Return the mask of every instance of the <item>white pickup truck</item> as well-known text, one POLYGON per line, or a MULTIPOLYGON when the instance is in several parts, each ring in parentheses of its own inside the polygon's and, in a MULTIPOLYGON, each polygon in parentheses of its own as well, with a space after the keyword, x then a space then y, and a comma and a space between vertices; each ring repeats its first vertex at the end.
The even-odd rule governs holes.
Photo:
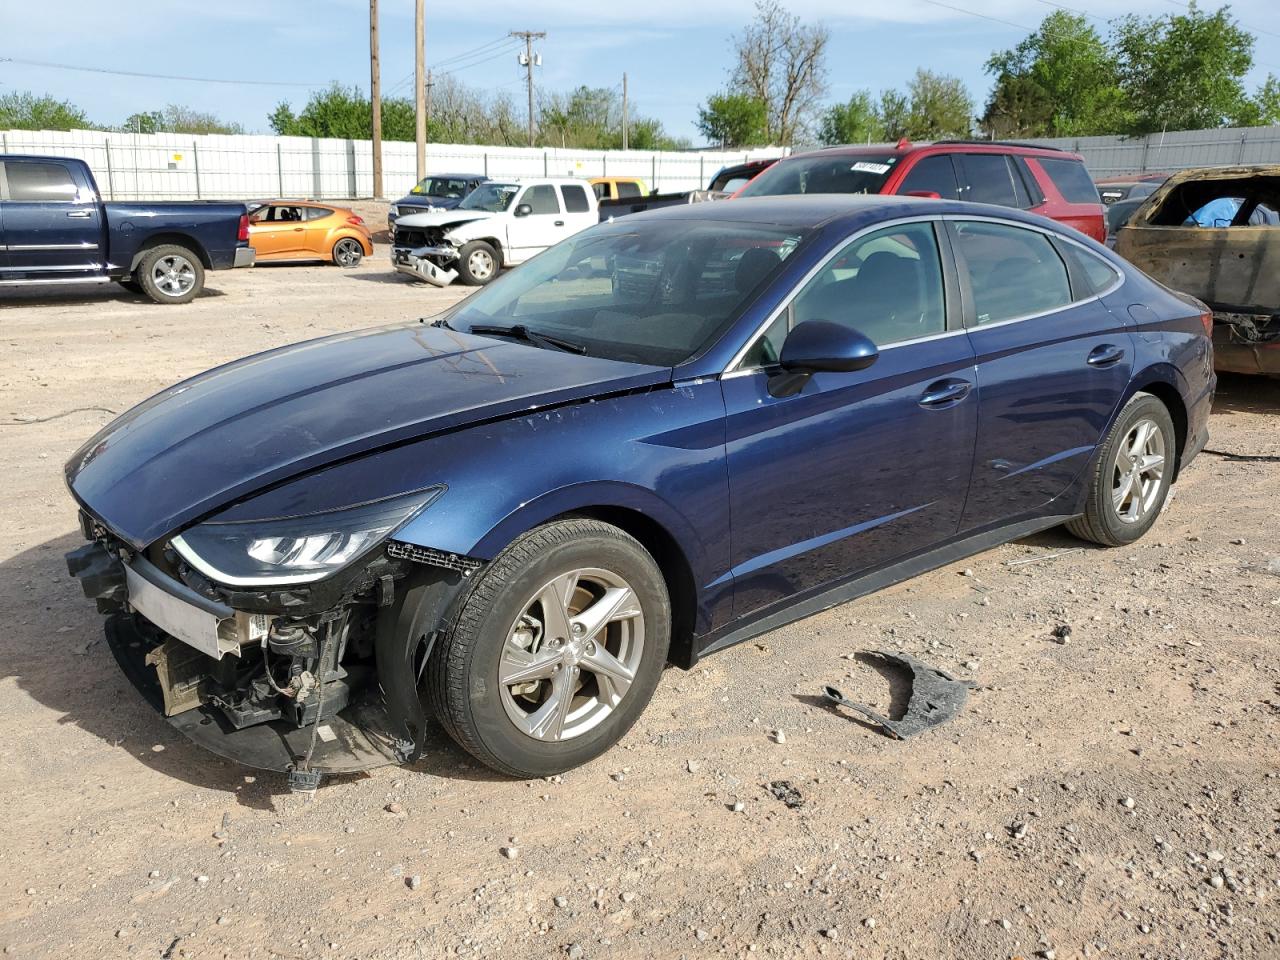
POLYGON ((484 285, 494 279, 502 268, 520 264, 563 239, 599 222, 595 195, 586 181, 563 178, 483 182, 454 209, 401 216, 395 224, 392 259, 395 269, 438 286, 445 286, 459 278, 468 285, 484 285))

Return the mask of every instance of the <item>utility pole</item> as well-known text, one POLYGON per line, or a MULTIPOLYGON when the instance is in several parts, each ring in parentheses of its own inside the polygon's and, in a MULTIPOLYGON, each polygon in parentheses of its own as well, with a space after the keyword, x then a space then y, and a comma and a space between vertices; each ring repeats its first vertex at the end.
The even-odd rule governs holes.
POLYGON ((520 56, 519 61, 526 69, 527 74, 528 120, 528 139, 530 148, 535 145, 534 93, 533 66, 542 64, 540 54, 536 55, 536 64, 532 44, 533 39, 541 39, 546 37, 546 33, 537 31, 511 31, 510 36, 525 40, 525 52, 520 56))
POLYGON ((425 0, 416 0, 415 11, 415 107, 416 127, 415 131, 416 149, 416 177, 419 182, 426 176, 426 146, 427 124, 425 60, 425 35, 424 10, 425 0))
POLYGON ((428 124, 431 115, 432 103, 432 90, 434 83, 432 76, 432 70, 428 68, 425 89, 425 111, 428 124))
POLYGON ((379 55, 377 0, 370 0, 370 54, 371 88, 372 160, 373 197, 381 199, 383 194, 382 143, 380 68, 379 55))
POLYGON ((622 150, 627 150, 629 141, 628 124, 628 96, 627 75, 624 71, 622 79, 622 150))

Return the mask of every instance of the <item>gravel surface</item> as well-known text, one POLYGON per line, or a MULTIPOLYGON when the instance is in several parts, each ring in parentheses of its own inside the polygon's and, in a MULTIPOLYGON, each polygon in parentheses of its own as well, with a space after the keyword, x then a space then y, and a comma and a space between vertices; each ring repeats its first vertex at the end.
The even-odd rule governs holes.
POLYGON ((357 270, 291 265, 209 275, 210 292, 187 307, 158 307, 114 288, 0 292, 0 467, 0 718, 0 810, 0 949, 17 957, 311 958, 815 956, 870 958, 1280 957, 1280 792, 1278 628, 1280 624, 1280 383, 1224 376, 1213 420, 1211 449, 1256 459, 1205 454, 1186 473, 1166 514, 1141 544, 1100 550, 1055 531, 1005 546, 730 649, 687 673, 669 669, 647 713, 618 748, 589 766, 545 781, 515 782, 490 774, 434 733, 424 762, 328 782, 311 801, 287 794, 278 775, 254 775, 188 745, 137 697, 101 641, 101 621, 65 572, 61 555, 81 542, 60 473, 64 459, 108 417, 178 379, 247 353, 300 339, 433 313, 467 291, 435 291, 391 274, 384 248, 357 270), (902 683, 855 655, 881 647, 901 649, 977 683, 957 721, 902 743, 821 704, 824 682, 882 711, 903 707, 902 683))

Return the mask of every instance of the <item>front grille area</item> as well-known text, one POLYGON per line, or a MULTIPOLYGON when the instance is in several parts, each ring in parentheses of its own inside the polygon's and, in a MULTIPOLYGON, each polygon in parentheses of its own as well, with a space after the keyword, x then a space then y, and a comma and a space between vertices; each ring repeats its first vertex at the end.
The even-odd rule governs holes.
POLYGON ((410 228, 396 228, 394 235, 394 245, 398 247, 415 248, 426 246, 438 246, 443 245, 443 231, 436 229, 410 228))

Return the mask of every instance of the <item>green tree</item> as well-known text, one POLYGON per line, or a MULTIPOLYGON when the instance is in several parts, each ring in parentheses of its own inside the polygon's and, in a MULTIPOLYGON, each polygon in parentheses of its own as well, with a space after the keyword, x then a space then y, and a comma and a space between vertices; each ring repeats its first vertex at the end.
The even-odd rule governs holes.
POLYGON ((895 89, 886 89, 881 92, 878 114, 885 139, 895 141, 909 134, 910 120, 910 101, 907 95, 895 89))
POLYGON ((878 112, 874 98, 869 90, 861 90, 854 93, 846 103, 832 105, 823 113, 819 127, 819 140, 828 145, 878 141, 884 139, 884 125, 878 112))
POLYGON ((1174 130, 1214 127, 1248 122, 1257 116, 1258 104, 1249 97, 1242 82, 1253 63, 1254 36, 1233 20, 1226 5, 1209 15, 1192 2, 1185 11, 1156 17, 1125 16, 1114 22, 1113 45, 1119 64, 1121 86, 1127 101, 1128 120, 1122 133, 1141 134, 1167 129, 1174 130))
POLYGON ((0 96, 0 129, 19 129, 64 131, 74 129, 88 129, 93 127, 83 110, 66 101, 60 101, 47 95, 38 97, 28 91, 14 91, 0 96))
POLYGON ((1280 80, 1273 74, 1268 74, 1267 78, 1258 89, 1254 102, 1256 110, 1254 125, 1271 125, 1280 124, 1280 80))
POLYGON ((1089 24, 1085 16, 1057 10, 1044 18, 1038 29, 1012 49, 996 52, 987 60, 986 71, 996 79, 980 122, 984 130, 997 136, 1076 136, 1110 132, 1124 124, 1119 69, 1103 37, 1089 24))
MULTIPOLYGON (((349 139, 370 139, 372 135, 371 100, 357 87, 345 87, 336 83, 324 90, 313 94, 299 113, 294 113, 291 104, 281 102, 268 117, 272 129, 279 135, 349 139)), ((382 103, 382 135, 385 140, 411 141, 415 139, 415 116, 413 102, 402 98, 383 98, 382 103)))
POLYGON ((244 129, 239 123, 222 121, 214 115, 180 105, 170 104, 160 111, 143 112, 130 115, 119 128, 125 132, 146 133, 222 134, 244 134, 244 129))
POLYGON ((769 143, 767 108, 763 101, 749 94, 740 92, 721 92, 708 97, 706 103, 698 108, 697 127, 708 140, 727 148, 734 148, 769 143))
POLYGON ((913 139, 931 140, 970 136, 974 106, 973 101, 964 84, 959 78, 918 68, 915 75, 908 85, 909 108, 905 135, 913 139))

